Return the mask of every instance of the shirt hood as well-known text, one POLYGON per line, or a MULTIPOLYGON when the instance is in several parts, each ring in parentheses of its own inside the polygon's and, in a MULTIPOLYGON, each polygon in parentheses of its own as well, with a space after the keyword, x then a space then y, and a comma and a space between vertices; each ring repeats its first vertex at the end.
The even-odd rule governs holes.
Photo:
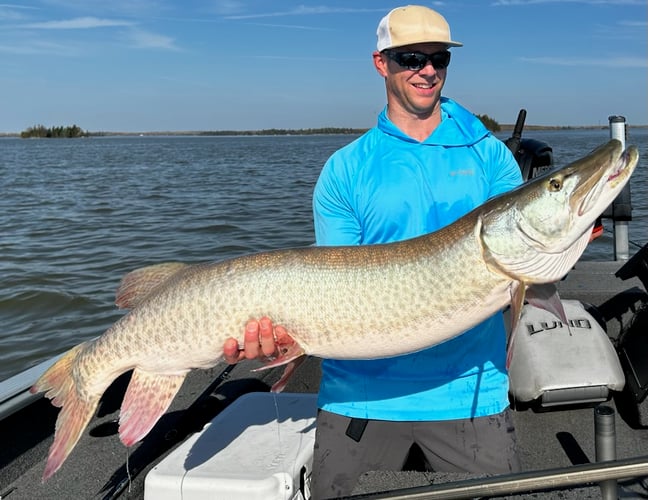
MULTIPOLYGON (((472 146, 491 134, 488 130, 474 114, 450 98, 441 97, 441 105, 442 119, 440 124, 434 131, 422 144, 451 147, 456 146, 472 146)), ((404 133, 387 117, 387 105, 379 115, 377 127, 383 132, 404 141, 416 143, 420 142, 404 133)))

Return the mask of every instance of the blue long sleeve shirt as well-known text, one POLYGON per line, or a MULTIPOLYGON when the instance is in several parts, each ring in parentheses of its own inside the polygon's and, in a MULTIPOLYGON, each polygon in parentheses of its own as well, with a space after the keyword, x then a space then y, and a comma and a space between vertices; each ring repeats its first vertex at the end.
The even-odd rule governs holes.
MULTIPOLYGON (((430 137, 421 143, 404 134, 389 119, 385 109, 379 116, 377 125, 355 141, 333 154, 323 168, 314 191, 313 206, 317 245, 352 245, 384 243, 411 238, 435 231, 453 222, 490 198, 519 185, 522 181, 518 165, 505 145, 491 134, 475 116, 451 99, 441 98, 442 121, 430 137)), ((499 313, 457 337, 431 348, 408 355, 375 360, 323 360, 319 399, 319 408, 350 417, 405 421, 442 420, 490 415, 503 411, 508 406, 508 379, 505 367, 505 332, 502 315, 499 313)))

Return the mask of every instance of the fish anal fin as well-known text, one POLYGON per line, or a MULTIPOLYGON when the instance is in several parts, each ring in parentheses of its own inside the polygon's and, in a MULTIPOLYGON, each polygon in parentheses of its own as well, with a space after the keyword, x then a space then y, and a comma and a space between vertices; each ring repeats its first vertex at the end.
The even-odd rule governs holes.
POLYGON ((35 393, 46 391, 45 396, 52 400, 52 404, 61 408, 56 423, 54 440, 50 448, 48 458, 42 478, 43 482, 52 476, 61 466, 79 440, 88 423, 94 414, 100 395, 88 400, 81 397, 77 391, 72 372, 73 363, 86 344, 80 344, 69 351, 45 372, 29 391, 35 393))
POLYGON ((127 274, 123 277, 116 293, 115 304, 122 309, 131 309, 135 307, 156 288, 165 282, 179 271, 190 265, 177 262, 167 262, 137 269, 127 274))
POLYGON ((133 373, 121 406, 119 432, 120 438, 123 444, 129 447, 144 438, 168 408, 181 386, 186 376, 186 372, 174 374, 164 374, 149 372, 136 368, 133 373))

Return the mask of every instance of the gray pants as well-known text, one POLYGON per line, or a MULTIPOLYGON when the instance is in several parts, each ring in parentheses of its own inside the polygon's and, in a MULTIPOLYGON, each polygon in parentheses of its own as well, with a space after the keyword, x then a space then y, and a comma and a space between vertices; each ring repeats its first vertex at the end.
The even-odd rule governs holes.
POLYGON ((514 428, 509 410, 497 415, 468 419, 426 422, 399 422, 353 419, 321 410, 318 414, 311 489, 313 500, 350 495, 360 475, 367 471, 384 470, 402 470, 412 445, 416 443, 423 452, 431 470, 440 472, 506 473, 520 471, 520 465, 516 450, 516 441, 514 428))

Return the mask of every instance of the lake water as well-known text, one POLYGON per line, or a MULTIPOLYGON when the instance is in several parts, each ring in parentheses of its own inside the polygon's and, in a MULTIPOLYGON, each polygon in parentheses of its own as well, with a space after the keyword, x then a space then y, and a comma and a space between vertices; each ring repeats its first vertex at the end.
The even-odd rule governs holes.
MULTIPOLYGON (((102 332, 122 314, 113 304, 115 290, 123 274, 136 268, 165 261, 197 262, 214 260, 270 249, 309 245, 314 240, 311 213, 311 194, 320 169, 329 155, 356 136, 324 136, 228 137, 112 137, 70 140, 42 140, 0 139, 0 176, 3 194, 0 198, 0 381, 102 332)), ((648 130, 629 129, 628 143, 639 145, 643 162, 631 181, 634 219, 630 224, 631 253, 648 240, 648 130)), ((548 142, 553 147, 555 164, 561 166, 585 154, 609 138, 608 130, 532 131, 524 135, 548 142)), ((605 235, 587 248, 587 259, 612 259, 611 226, 607 220, 605 235)))

